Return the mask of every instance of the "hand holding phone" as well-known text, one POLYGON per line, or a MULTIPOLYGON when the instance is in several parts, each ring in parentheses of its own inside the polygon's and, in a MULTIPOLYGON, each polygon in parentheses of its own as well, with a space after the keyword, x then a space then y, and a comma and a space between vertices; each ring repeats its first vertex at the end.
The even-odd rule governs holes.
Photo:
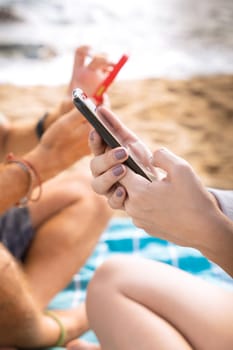
POLYGON ((73 92, 73 102, 76 107, 90 123, 96 130, 103 139, 108 146, 114 148, 122 146, 127 148, 129 152, 129 156, 125 163, 128 167, 136 173, 142 176, 151 182, 157 178, 158 174, 155 168, 151 165, 150 160, 152 155, 148 148, 139 140, 135 134, 129 131, 127 133, 127 141, 124 137, 123 131, 125 127, 123 125, 118 118, 111 114, 108 118, 106 118, 107 114, 103 116, 103 113, 96 111, 96 105, 85 94, 82 90, 77 88, 73 92))

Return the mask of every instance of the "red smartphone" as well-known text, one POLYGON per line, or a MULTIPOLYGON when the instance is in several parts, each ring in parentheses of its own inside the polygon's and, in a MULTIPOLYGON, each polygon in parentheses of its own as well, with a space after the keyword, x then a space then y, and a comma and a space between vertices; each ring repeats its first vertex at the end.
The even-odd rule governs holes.
POLYGON ((97 104, 98 104, 102 103, 103 99, 103 95, 109 86, 113 81, 121 69, 127 61, 128 59, 128 55, 124 54, 123 54, 117 63, 114 65, 112 70, 110 71, 108 76, 102 82, 97 88, 95 92, 92 97, 94 98, 97 104))

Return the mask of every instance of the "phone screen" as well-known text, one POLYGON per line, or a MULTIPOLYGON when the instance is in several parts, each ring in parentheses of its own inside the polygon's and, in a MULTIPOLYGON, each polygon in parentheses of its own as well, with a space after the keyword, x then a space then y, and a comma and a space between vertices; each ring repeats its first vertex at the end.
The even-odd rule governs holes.
MULTIPOLYGON (((107 145, 113 148, 117 147, 122 146, 119 138, 111 127, 107 122, 101 115, 96 113, 96 107, 94 103, 89 99, 81 89, 78 88, 73 91, 73 102, 76 107, 83 115, 95 129, 103 139, 107 145)), ((142 176, 151 182, 155 176, 147 171, 141 164, 139 165, 137 161, 130 155, 129 156, 125 163, 128 167, 136 173, 142 176)))

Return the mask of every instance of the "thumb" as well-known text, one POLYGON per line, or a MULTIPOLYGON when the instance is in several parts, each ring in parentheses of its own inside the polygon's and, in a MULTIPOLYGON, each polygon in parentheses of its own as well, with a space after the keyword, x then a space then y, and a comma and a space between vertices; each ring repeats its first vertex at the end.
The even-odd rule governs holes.
POLYGON ((158 167, 167 172, 167 179, 168 177, 172 178, 178 166, 180 168, 181 165, 183 165, 187 164, 185 160, 179 157, 167 149, 165 148, 160 148, 153 153, 152 161, 152 165, 156 167, 158 167))

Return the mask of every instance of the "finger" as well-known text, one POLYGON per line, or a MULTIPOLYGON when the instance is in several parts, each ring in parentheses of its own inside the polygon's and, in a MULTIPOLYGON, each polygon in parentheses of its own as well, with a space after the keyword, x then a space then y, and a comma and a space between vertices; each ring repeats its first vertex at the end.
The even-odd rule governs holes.
POLYGON ((114 65, 113 63, 109 61, 107 55, 103 54, 99 54, 94 56, 88 65, 88 69, 89 68, 92 70, 102 70, 106 72, 107 72, 111 71, 114 65))
POLYGON ((92 159, 90 165, 93 176, 96 177, 123 162, 128 158, 128 154, 125 148, 116 148, 115 149, 111 149, 109 150, 105 153, 97 155, 96 157, 92 159))
POLYGON ((152 165, 156 166, 166 171, 167 173, 167 177, 171 178, 177 174, 177 170, 181 170, 181 166, 183 168, 188 168, 188 163, 183 159, 177 156, 166 148, 162 148, 155 151, 152 158, 152 165))
POLYGON ((102 174, 94 178, 92 182, 92 187, 95 192, 102 195, 108 195, 114 185, 125 175, 126 171, 126 167, 121 164, 119 164, 114 167, 110 169, 102 174))
POLYGON ((86 58, 90 56, 91 54, 91 50, 90 46, 81 46, 76 49, 74 58, 73 69, 72 75, 71 82, 75 80, 78 73, 79 69, 85 65, 86 58))
POLYGON ((102 96, 101 106, 102 105, 106 107, 110 108, 111 105, 109 97, 105 92, 102 96))
POLYGON ((67 93, 69 97, 72 93, 72 91, 74 87, 73 85, 76 80, 76 76, 78 76, 78 73, 79 69, 85 65, 85 61, 87 57, 91 55, 91 47, 89 46, 80 46, 82 47, 78 47, 75 52, 73 66, 72 73, 69 85, 68 86, 67 93))
POLYGON ((91 47, 87 45, 85 46, 81 46, 76 49, 75 53, 74 64, 74 68, 76 69, 82 66, 84 66, 86 58, 91 56, 91 47))
POLYGON ((116 188, 113 192, 111 196, 109 197, 108 202, 111 208, 114 209, 124 209, 124 203, 127 196, 127 195, 126 191, 124 187, 119 185, 116 188))
POLYGON ((112 131, 114 135, 119 138, 123 145, 128 145, 126 144, 134 142, 138 141, 138 139, 136 135, 123 124, 119 118, 115 114, 105 107, 104 106, 101 106, 97 107, 97 113, 99 117, 108 128, 112 131))
POLYGON ((88 140, 89 146, 93 154, 96 156, 104 153, 106 149, 106 145, 102 138, 100 136, 95 130, 96 129, 92 129, 89 135, 89 139, 88 140))

